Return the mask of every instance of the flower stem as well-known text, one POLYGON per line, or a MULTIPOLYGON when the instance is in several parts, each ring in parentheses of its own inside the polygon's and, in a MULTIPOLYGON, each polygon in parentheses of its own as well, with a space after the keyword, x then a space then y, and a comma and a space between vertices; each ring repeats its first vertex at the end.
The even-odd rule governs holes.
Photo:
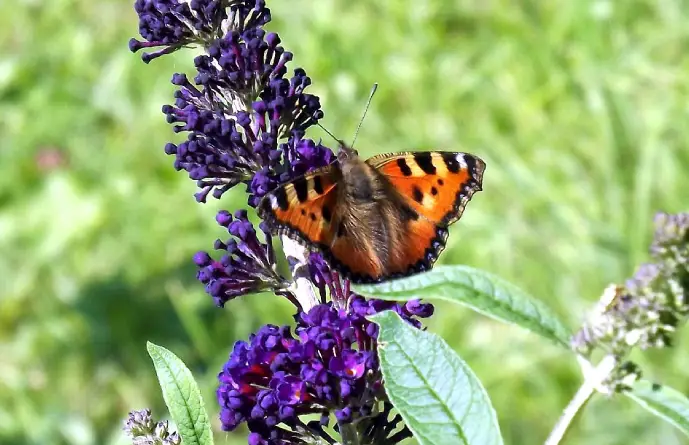
POLYGON ((358 433, 355 423, 339 423, 339 433, 341 437, 341 445, 360 445, 358 433))
POLYGON ((602 382, 607 378, 617 365, 618 361, 616 357, 612 355, 606 355, 595 368, 585 359, 579 355, 578 358, 584 374, 584 381, 581 386, 563 412, 560 418, 546 440, 545 445, 556 445, 560 444, 566 435, 575 418, 599 388, 602 382))
POLYGON ((287 258, 292 260, 292 271, 294 282, 291 289, 295 296, 303 312, 307 313, 313 307, 320 304, 308 276, 307 250, 297 242, 287 236, 282 236, 283 250, 287 258))

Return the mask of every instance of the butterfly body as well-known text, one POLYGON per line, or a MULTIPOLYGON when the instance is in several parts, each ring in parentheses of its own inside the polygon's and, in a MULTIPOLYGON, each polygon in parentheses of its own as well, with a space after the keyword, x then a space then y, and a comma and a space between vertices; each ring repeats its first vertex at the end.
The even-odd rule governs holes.
POLYGON ((485 165, 482 160, 470 154, 443 152, 422 152, 379 155, 367 160, 361 159, 355 151, 342 144, 338 153, 338 163, 316 170, 279 187, 264 197, 257 208, 260 216, 266 220, 274 233, 290 235, 313 250, 321 252, 330 264, 354 282, 376 282, 430 269, 445 245, 448 233, 446 228, 461 216, 464 207, 475 191, 481 190, 482 175, 485 165))

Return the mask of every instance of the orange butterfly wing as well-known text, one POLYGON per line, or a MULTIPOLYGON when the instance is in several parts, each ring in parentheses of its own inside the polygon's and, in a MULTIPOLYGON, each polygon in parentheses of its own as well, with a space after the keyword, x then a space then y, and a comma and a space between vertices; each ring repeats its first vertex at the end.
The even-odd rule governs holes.
POLYGON ((466 153, 450 152, 409 152, 403 153, 377 155, 365 161, 379 171, 406 200, 413 209, 430 221, 445 227, 459 219, 466 205, 474 193, 482 189, 482 179, 486 164, 480 158, 466 153))
POLYGON ((372 243, 357 243, 343 230, 341 222, 342 215, 338 213, 338 183, 342 178, 342 172, 333 165, 316 170, 277 188, 264 197, 257 209, 259 214, 277 233, 295 237, 307 246, 318 248, 329 262, 355 282, 375 282, 394 277, 403 276, 430 269, 445 245, 448 234, 447 226, 460 218, 464 208, 475 192, 480 190, 485 163, 477 157, 465 153, 420 152, 378 155, 365 161, 383 176, 391 186, 391 192, 399 195, 390 201, 401 203, 396 209, 400 214, 402 242, 392 245, 393 254, 388 264, 381 264, 376 257, 377 246, 372 243))
POLYGON ((327 166, 313 171, 289 183, 280 186, 265 196, 260 202, 257 208, 259 216, 263 219, 281 235, 286 234, 309 244, 313 244, 322 249, 330 247, 334 239, 334 232, 333 228, 336 224, 337 182, 340 172, 331 166, 327 166))
POLYGON ((317 248, 322 252, 328 262, 337 268, 355 275, 381 274, 381 266, 376 260, 374 245, 358 245, 341 228, 341 217, 337 207, 338 203, 337 182, 341 176, 341 172, 337 167, 328 166, 309 173, 302 177, 278 187, 263 198, 257 209, 259 215, 280 235, 285 234, 300 241, 304 245, 317 248))
MULTIPOLYGON (((404 276, 430 269, 444 248, 448 235, 447 227, 460 218, 466 205, 476 191, 480 191, 485 164, 480 158, 466 153, 440 152, 416 152, 378 155, 365 161, 385 177, 401 197, 403 202, 419 215, 415 218, 406 218, 404 225, 404 241, 395 247, 391 263, 387 271, 389 276, 404 276)), ((379 281, 388 277, 381 277, 379 281)))
POLYGON ((349 236, 345 233, 340 232, 336 237, 329 252, 324 252, 326 258, 333 266, 355 282, 363 282, 355 277, 376 277, 381 275, 383 271, 383 267, 379 262, 376 255, 374 244, 358 244, 349 236))
MULTIPOLYGON (((407 222, 404 228, 404 241, 395 247, 393 251, 392 260, 387 272, 390 277, 398 277, 405 276, 430 269, 437 259, 440 253, 444 248, 448 234, 447 229, 440 227, 426 219, 420 217, 419 219, 407 222)), ((386 278, 382 276, 379 281, 386 278)))

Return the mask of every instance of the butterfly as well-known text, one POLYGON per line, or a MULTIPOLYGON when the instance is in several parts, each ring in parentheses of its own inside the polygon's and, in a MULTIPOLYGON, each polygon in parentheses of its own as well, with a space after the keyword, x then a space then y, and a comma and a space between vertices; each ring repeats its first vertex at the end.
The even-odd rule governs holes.
POLYGON ((340 141, 336 163, 312 171, 276 188, 263 197, 257 208, 259 214, 267 223, 273 234, 290 236, 311 251, 321 252, 328 264, 354 283, 372 283, 409 275, 430 269, 446 245, 449 225, 457 221, 474 193, 481 190, 485 163, 475 155, 457 152, 405 152, 378 155, 365 160, 361 159, 356 151, 340 141))

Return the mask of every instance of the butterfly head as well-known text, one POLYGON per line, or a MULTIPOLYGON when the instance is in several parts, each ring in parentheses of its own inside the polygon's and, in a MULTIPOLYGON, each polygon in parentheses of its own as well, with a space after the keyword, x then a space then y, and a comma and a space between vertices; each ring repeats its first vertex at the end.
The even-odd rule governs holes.
POLYGON ((341 164, 354 158, 358 157, 358 152, 354 149, 349 146, 341 140, 337 140, 339 145, 337 156, 338 162, 341 164))

